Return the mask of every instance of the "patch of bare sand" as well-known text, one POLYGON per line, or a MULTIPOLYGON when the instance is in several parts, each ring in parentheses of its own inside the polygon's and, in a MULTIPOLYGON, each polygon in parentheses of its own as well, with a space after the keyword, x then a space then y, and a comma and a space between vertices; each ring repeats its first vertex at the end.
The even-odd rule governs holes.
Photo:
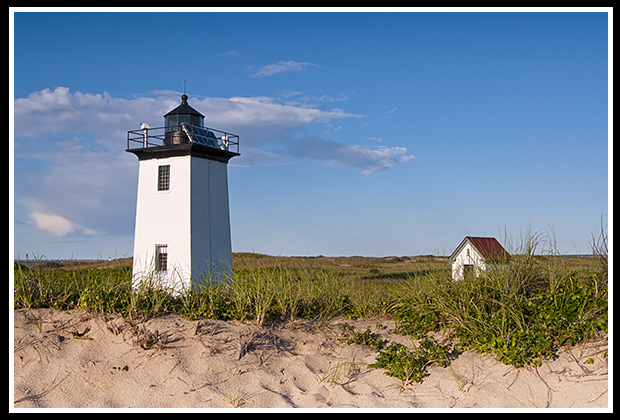
POLYGON ((267 325, 210 320, 190 321, 174 315, 139 321, 129 321, 119 317, 74 311, 38 310, 14 310, 14 408, 64 408, 73 407, 118 408, 164 407, 179 408, 228 408, 233 407, 260 408, 425 408, 474 407, 479 408, 520 407, 608 408, 607 340, 601 340, 564 350, 556 360, 542 362, 542 367, 515 368, 498 363, 492 356, 485 356, 469 351, 461 355, 448 367, 431 366, 423 383, 405 385, 398 379, 386 376, 383 370, 367 367, 375 361, 376 352, 366 346, 344 344, 338 340, 344 322, 363 330, 368 328, 388 340, 408 344, 408 338, 391 333, 395 322, 386 319, 334 320, 327 327, 304 321, 267 325))

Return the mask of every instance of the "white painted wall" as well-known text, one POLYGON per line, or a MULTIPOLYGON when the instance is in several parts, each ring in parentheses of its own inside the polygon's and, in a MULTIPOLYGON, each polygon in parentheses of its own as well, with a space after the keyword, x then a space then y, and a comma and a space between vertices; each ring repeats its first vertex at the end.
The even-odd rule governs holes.
POLYGON ((179 156, 139 161, 139 173, 134 245, 133 280, 135 285, 144 280, 152 279, 178 291, 188 289, 210 275, 214 281, 225 280, 232 266, 232 260, 228 198, 227 169, 226 163, 190 156, 179 156), (156 244, 168 244, 168 270, 164 273, 154 273, 156 244), (168 191, 157 191, 158 169, 160 165, 170 165, 170 187, 168 191))
POLYGON ((190 229, 190 156, 183 156, 158 159, 140 160, 139 165, 138 187, 134 243, 133 270, 134 284, 144 279, 152 278, 155 265, 155 244, 168 244, 168 272, 158 275, 158 280, 168 287, 177 287, 182 280, 190 277, 190 245, 189 241, 190 229), (170 165, 170 189, 166 191, 157 191, 158 169, 160 165, 170 165))
POLYGON ((462 249, 456 256, 452 264, 452 276, 453 280, 462 280, 464 276, 464 265, 469 264, 474 265, 474 272, 477 277, 481 271, 486 271, 486 265, 485 260, 479 252, 468 242, 466 242, 462 249))
POLYGON ((205 275, 211 274, 212 281, 225 281, 232 268, 232 254, 227 177, 227 163, 196 157, 191 157, 191 264, 195 281, 199 281, 199 277, 206 279, 205 275))

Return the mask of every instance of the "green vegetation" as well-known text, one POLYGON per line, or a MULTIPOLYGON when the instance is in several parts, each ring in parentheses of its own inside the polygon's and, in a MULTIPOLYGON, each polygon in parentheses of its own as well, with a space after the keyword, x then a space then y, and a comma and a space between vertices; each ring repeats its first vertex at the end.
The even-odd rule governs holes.
POLYGON ((356 328, 352 328, 349 324, 345 324, 342 329, 344 336, 339 340, 347 344, 361 344, 366 345, 376 350, 381 350, 384 346, 383 340, 379 334, 373 333, 368 329, 363 332, 360 331, 356 328))
POLYGON ((608 328, 608 285, 606 253, 595 258, 548 256, 540 256, 529 253, 513 255, 509 263, 497 267, 477 278, 473 277, 457 282, 439 278, 410 283, 392 312, 399 321, 398 332, 420 338, 429 332, 443 329, 449 331, 452 338, 458 340, 463 349, 474 349, 481 353, 497 355, 498 360, 510 365, 521 366, 528 364, 539 365, 541 358, 552 357, 559 347, 587 341, 608 328))
POLYGON ((458 356, 459 350, 454 348, 450 345, 440 345, 434 337, 426 337, 412 350, 410 350, 402 344, 392 342, 384 351, 380 351, 375 363, 368 366, 374 368, 385 368, 387 376, 394 376, 406 382, 421 382, 424 377, 428 376, 427 367, 434 364, 444 367, 449 366, 451 360, 458 356))
POLYGON ((451 278, 450 264, 447 258, 430 256, 374 258, 352 257, 275 257, 256 254, 234 254, 233 265, 235 269, 229 282, 209 285, 177 296, 152 283, 131 290, 131 259, 103 263, 76 265, 14 264, 14 309, 31 308, 82 309, 106 313, 117 313, 129 318, 156 316, 165 313, 175 312, 189 319, 206 318, 264 322, 302 318, 325 322, 336 316, 353 318, 386 315, 397 319, 397 332, 420 340, 412 351, 396 343, 387 345, 375 334, 345 328, 343 342, 369 345, 379 352, 374 367, 386 368, 387 374, 409 381, 420 381, 431 363, 446 365, 460 350, 473 349, 482 353, 494 354, 504 363, 518 366, 540 364, 541 359, 553 357, 559 347, 589 340, 608 327, 608 276, 606 242, 606 236, 594 240, 594 257, 566 257, 535 252, 539 241, 529 238, 521 249, 513 250, 510 262, 481 275, 454 282, 451 278), (448 345, 438 343, 428 334, 440 330, 446 331, 458 350, 448 345))
POLYGON ((99 263, 66 266, 56 263, 14 264, 14 305, 15 309, 49 307, 59 309, 73 309, 78 308, 100 312, 116 313, 129 317, 149 317, 168 312, 176 312, 189 319, 206 318, 261 322, 299 318, 323 321, 338 316, 356 318, 388 313, 399 297, 403 284, 421 276, 420 271, 426 272, 433 271, 449 277, 450 269, 446 258, 435 257, 379 258, 274 257, 255 254, 233 254, 234 273, 229 283, 209 284, 178 297, 153 282, 142 283, 135 291, 131 287, 131 259, 113 261, 109 264, 99 263))

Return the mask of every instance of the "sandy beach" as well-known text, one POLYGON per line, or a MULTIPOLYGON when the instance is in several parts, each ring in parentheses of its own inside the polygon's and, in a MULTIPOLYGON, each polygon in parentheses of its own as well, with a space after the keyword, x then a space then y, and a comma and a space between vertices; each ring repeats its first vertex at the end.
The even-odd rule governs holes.
POLYGON ((130 321, 117 316, 94 314, 76 310, 66 311, 34 309, 14 311, 13 408, 28 408, 345 408, 386 408, 405 409, 428 408, 571 408, 604 409, 608 407, 608 344, 605 338, 561 350, 557 359, 542 362, 542 366, 517 368, 500 363, 492 356, 468 351, 462 354, 447 367, 431 366, 423 383, 404 384, 401 380, 385 375, 382 369, 368 368, 378 354, 368 346, 340 342, 345 322, 361 330, 370 329, 387 340, 411 345, 410 338, 392 333, 395 322, 384 318, 355 320, 333 319, 326 325, 301 320, 267 325, 211 320, 188 321, 174 314, 140 321, 130 321))

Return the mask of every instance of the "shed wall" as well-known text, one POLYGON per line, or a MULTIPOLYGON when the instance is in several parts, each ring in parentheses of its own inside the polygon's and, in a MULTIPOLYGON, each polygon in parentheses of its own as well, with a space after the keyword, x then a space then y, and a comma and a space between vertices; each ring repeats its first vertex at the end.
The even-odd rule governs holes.
POLYGON ((456 256, 452 264, 452 276, 453 280, 462 280, 464 276, 464 269, 465 265, 473 265, 475 275, 478 276, 482 271, 486 271, 487 266, 485 260, 479 252, 468 242, 467 242, 456 256))

